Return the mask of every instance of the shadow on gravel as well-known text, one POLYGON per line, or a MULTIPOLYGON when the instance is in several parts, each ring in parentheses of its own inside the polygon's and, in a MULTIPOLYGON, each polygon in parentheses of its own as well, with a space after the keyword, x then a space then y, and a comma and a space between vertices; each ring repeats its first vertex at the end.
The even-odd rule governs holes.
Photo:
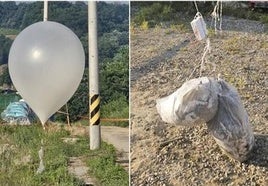
POLYGON ((133 67, 131 70, 131 77, 135 77, 130 81, 134 81, 132 85, 134 85, 136 82, 138 80, 149 72, 153 71, 159 67, 160 63, 175 56, 180 49, 185 47, 186 46, 191 42, 189 41, 191 40, 187 39, 185 40, 179 44, 174 46, 170 49, 166 50, 165 52, 161 53, 157 56, 153 57, 153 58, 148 60, 143 63, 145 64, 141 66, 133 67))
POLYGON ((254 134, 255 138, 255 145, 251 153, 249 160, 246 161, 245 164, 251 164, 257 166, 264 167, 268 168, 268 133, 267 135, 261 134, 254 134))

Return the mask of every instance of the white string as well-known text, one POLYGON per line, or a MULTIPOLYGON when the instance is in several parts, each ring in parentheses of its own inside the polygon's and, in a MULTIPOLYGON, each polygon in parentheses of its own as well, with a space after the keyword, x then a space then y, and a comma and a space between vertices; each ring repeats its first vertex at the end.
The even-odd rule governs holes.
POLYGON ((222 31, 222 1, 220 0, 218 0, 211 15, 212 17, 212 22, 214 19, 214 29, 216 34, 217 32, 217 22, 218 20, 220 24, 219 26, 219 30, 222 31))
POLYGON ((222 30, 222 1, 220 1, 220 27, 219 28, 221 32, 222 30))
POLYGON ((212 16, 212 20, 214 20, 214 26, 215 34, 217 31, 217 26, 216 28, 217 24, 217 18, 218 14, 217 13, 218 5, 219 1, 218 0, 211 15, 212 16))
POLYGON ((194 1, 195 7, 197 11, 198 13, 199 11, 196 1, 194 1))
POLYGON ((207 54, 207 53, 211 51, 210 44, 210 40, 208 37, 206 41, 206 46, 205 46, 203 55, 201 60, 200 69, 199 77, 201 77, 203 69, 204 69, 205 58, 207 54))
MULTIPOLYGON (((202 75, 202 72, 204 69, 205 62, 206 63, 212 64, 213 68, 212 72, 215 72, 216 68, 216 64, 208 61, 207 60, 206 58, 207 54, 211 52, 211 48, 210 41, 209 37, 207 36, 206 42, 206 46, 205 46, 203 55, 202 56, 200 65, 196 66, 195 67, 188 78, 187 79, 187 80, 190 79, 190 78, 199 66, 200 66, 199 77, 203 76, 202 75)), ((214 22, 215 32, 217 32, 217 22, 218 20, 220 24, 219 26, 219 30, 222 31, 222 1, 220 0, 218 0, 211 15, 212 17, 212 22, 214 18, 214 22)), ((194 1, 195 7, 197 11, 197 12, 196 16, 198 16, 200 12, 199 13, 198 7, 196 1, 194 1)))

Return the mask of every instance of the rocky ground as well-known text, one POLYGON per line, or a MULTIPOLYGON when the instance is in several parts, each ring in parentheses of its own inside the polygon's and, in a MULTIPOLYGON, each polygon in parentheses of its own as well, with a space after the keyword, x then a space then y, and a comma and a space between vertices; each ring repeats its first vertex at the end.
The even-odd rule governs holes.
POLYGON ((208 132, 205 124, 195 127, 183 127, 167 124, 162 121, 156 110, 156 99, 168 95, 176 90, 189 78, 195 78, 199 76, 199 67, 205 43, 196 41, 191 31, 173 27, 164 29, 159 27, 146 30, 133 29, 131 35, 131 185, 217 185, 268 185, 268 86, 267 72, 268 68, 268 35, 264 31, 264 26, 257 22, 232 18, 224 18, 223 25, 223 32, 218 34, 210 33, 211 52, 207 57, 207 61, 202 75, 216 77, 220 74, 222 78, 237 88, 249 116, 256 140, 256 144, 250 159, 244 163, 240 163, 231 159, 222 153, 212 137, 208 132), (192 73, 196 67, 196 72, 192 73))

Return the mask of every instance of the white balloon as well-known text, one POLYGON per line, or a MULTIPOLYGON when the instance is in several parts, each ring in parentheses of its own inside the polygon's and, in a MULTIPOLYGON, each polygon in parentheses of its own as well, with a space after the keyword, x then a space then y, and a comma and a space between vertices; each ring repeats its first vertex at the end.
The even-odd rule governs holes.
POLYGON ((9 72, 13 83, 19 93, 22 97, 29 105, 37 115, 43 124, 47 121, 49 117, 62 107, 72 96, 78 87, 82 78, 84 70, 85 56, 82 44, 79 39, 70 29, 63 25, 55 22, 47 21, 33 24, 23 30, 15 39, 11 47, 9 55, 9 72))

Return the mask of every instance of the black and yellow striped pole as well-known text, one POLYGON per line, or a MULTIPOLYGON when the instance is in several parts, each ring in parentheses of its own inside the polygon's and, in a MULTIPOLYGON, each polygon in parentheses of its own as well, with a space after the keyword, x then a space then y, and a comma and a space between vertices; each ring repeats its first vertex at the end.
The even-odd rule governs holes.
POLYGON ((90 125, 99 125, 100 123, 100 96, 97 94, 92 94, 94 95, 90 95, 90 117, 91 115, 90 120, 90 125))
POLYGON ((98 149, 100 148, 101 140, 100 119, 100 105, 99 86, 98 61, 97 40, 97 22, 96 5, 96 1, 88 1, 88 37, 89 59, 89 100, 90 120, 89 118, 90 130, 90 149, 93 150, 98 149))

